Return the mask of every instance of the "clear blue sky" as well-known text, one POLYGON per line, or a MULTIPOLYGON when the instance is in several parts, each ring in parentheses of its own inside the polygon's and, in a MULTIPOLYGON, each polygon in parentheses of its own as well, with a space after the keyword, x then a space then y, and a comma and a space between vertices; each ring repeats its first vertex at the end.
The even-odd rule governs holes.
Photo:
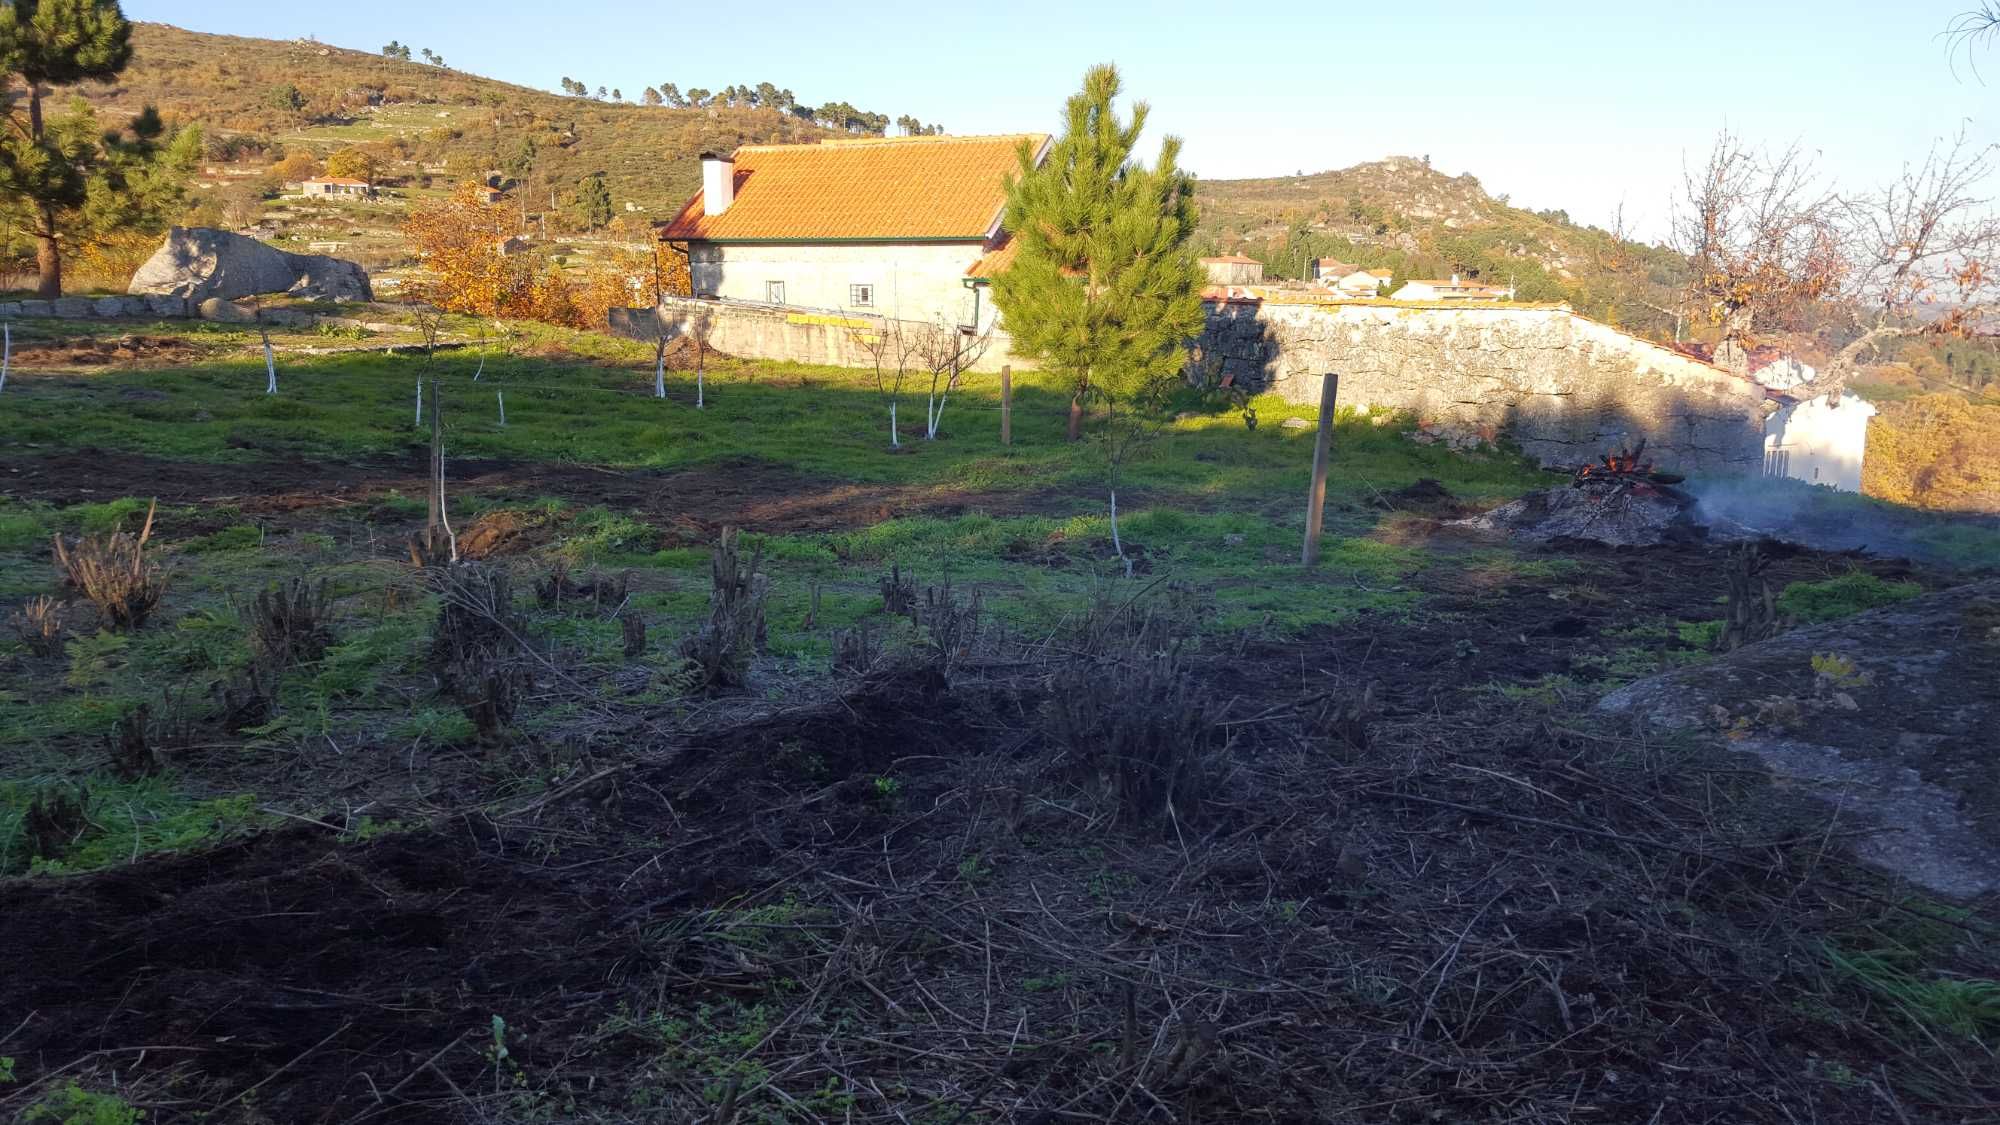
POLYGON ((1445 172, 1470 172, 1520 206, 1567 208, 1577 220, 1604 223, 1621 199, 1640 234, 1660 236, 1684 157, 1699 157, 1721 125, 1772 146, 1798 141, 1845 185, 1884 179, 1965 122, 1978 140, 2000 142, 2000 43, 1984 52, 1985 86, 1962 65, 1954 77, 1938 32, 1973 0, 1749 0, 1643 4, 1547 0, 1392 2, 1073 4, 1018 0, 983 5, 897 0, 853 7, 788 1, 701 4, 584 0, 555 5, 521 0, 345 0, 313 5, 250 0, 126 0, 127 15, 207 31, 273 38, 313 35, 335 45, 373 50, 391 39, 439 52, 451 67, 553 91, 563 75, 637 95, 645 86, 675 81, 682 89, 770 81, 811 102, 843 100, 868 110, 941 122, 955 134, 1055 129, 1061 104, 1090 62, 1117 62, 1131 94, 1153 103, 1152 132, 1182 135, 1187 166, 1211 179, 1323 170, 1391 154, 1426 155, 1445 172))

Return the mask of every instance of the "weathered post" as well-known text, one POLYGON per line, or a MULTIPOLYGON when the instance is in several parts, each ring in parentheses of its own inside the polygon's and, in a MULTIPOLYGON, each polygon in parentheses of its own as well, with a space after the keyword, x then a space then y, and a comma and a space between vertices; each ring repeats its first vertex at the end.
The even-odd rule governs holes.
POLYGON ((1011 398, 1012 394, 1011 373, 1011 365, 1003 365, 1000 375, 1001 408, 1000 427, 1000 439, 1003 446, 1011 446, 1011 398))
POLYGON ((1318 558, 1323 526, 1323 513, 1339 375, 1330 372, 1323 374, 1322 393, 1314 451, 1302 564, 1309 567, 1315 564, 1318 558))

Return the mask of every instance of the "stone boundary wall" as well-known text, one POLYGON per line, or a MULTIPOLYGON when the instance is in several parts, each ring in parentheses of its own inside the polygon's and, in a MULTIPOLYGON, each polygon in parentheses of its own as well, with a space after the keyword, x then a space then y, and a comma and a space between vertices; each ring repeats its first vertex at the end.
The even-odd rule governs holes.
POLYGON ((1453 443, 1473 444, 1506 434, 1528 454, 1549 465, 1572 466, 1645 437, 1649 454, 1663 466, 1691 470, 1758 471, 1762 465, 1763 423, 1770 410, 1761 386, 1702 361, 1577 315, 1565 306, 1465 305, 1225 299, 1208 303, 1208 324, 1198 343, 1197 366, 1251 390, 1273 390, 1291 403, 1318 403, 1322 372, 1339 372, 1341 407, 1411 411, 1423 428, 1453 443))
MULTIPOLYGON (((880 329, 888 321, 874 316, 821 313, 779 307, 666 296, 658 307, 609 309, 609 330, 616 335, 652 342, 662 330, 671 341, 685 335, 694 319, 704 317, 709 321, 709 348, 733 357, 871 369, 875 358, 856 336, 880 329)), ((1034 366, 1012 355, 1005 332, 996 331, 982 357, 968 369, 977 372, 997 372, 1003 364, 1026 370, 1034 366)))
POLYGON ((393 330, 399 326, 293 308, 256 308, 214 297, 198 301, 166 295, 111 295, 98 297, 73 297, 0 301, 0 319, 39 318, 74 320, 138 319, 200 319, 214 322, 307 328, 322 324, 382 331, 393 330))

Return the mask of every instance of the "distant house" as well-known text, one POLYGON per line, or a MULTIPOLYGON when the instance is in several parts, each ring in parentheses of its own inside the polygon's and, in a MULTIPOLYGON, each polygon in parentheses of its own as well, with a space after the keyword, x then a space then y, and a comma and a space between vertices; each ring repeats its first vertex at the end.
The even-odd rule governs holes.
POLYGON ((1264 267, 1258 260, 1241 255, 1200 258, 1210 283, 1214 285, 1253 285, 1262 283, 1264 267))
POLYGON ((512 235, 496 241, 496 250, 503 257, 515 256, 528 250, 532 244, 527 237, 519 235, 512 235))
POLYGON ((504 193, 497 189, 482 187, 475 190, 475 198, 481 203, 493 204, 501 202, 504 197, 504 193))
MULTIPOLYGON (((1379 296, 1380 288, 1393 278, 1392 270, 1382 268, 1368 269, 1334 262, 1331 266, 1317 273, 1314 279, 1322 286, 1342 296, 1360 298, 1379 296)), ((1332 263, 1331 259, 1321 259, 1321 263, 1332 263)))
POLYGON ((1781 406, 1765 421, 1764 470, 1767 476, 1793 478, 1849 492, 1860 492, 1870 420, 1878 411, 1872 404, 1852 394, 1822 395, 1801 401, 1787 392, 1817 377, 1815 369, 1791 355, 1754 355, 1750 377, 1764 387, 1781 406))
POLYGON ((301 193, 308 197, 366 197, 373 193, 369 183, 358 179, 330 177, 309 179, 301 182, 301 193))
POLYGON ((1424 279, 1410 279, 1390 295, 1392 299, 1402 301, 1481 300, 1487 301, 1510 300, 1514 295, 1513 287, 1497 287, 1463 280, 1455 274, 1448 280, 1424 279))
POLYGON ((1025 142, 1038 161, 1047 153, 1049 137, 1034 134, 978 137, 936 136, 828 140, 814 144, 741 146, 731 156, 703 155, 703 188, 655 232, 662 241, 686 243, 695 295, 739 302, 836 313, 861 312, 906 320, 939 320, 984 332, 995 320, 987 284, 1012 256, 1001 226, 1008 175, 1017 171, 1016 150, 1025 142))
POLYGON ((1309 265, 1307 279, 1326 285, 1361 268, 1357 265, 1332 258, 1316 258, 1309 265))

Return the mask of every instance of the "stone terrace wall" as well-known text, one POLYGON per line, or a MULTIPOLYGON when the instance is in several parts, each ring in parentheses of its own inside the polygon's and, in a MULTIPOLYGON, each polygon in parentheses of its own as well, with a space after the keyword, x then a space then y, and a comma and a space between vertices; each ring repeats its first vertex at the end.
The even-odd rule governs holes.
POLYGON ((1761 465, 1765 402, 1762 389, 1721 369, 1576 315, 1563 306, 1399 304, 1378 301, 1286 303, 1273 299, 1212 301, 1199 355, 1242 386, 1275 391, 1291 402, 1317 403, 1322 372, 1339 372, 1342 407, 1408 410, 1426 427, 1452 440, 1490 439, 1503 433, 1547 465, 1573 465, 1644 436, 1656 461, 1682 469, 1757 470, 1761 465))
POLYGON ((359 320, 345 316, 320 314, 304 309, 279 307, 259 308, 217 298, 195 300, 168 295, 110 295, 98 297, 68 297, 52 299, 29 299, 0 302, 0 319, 41 318, 76 320, 103 319, 167 319, 196 318, 224 323, 263 324, 278 327, 311 327, 318 324, 392 331, 397 326, 359 320))
MULTIPOLYGON (((778 307, 686 298, 666 297, 657 308, 614 308, 609 311, 609 328, 614 334, 651 342, 662 329, 670 340, 684 334, 695 317, 709 318, 709 347, 720 353, 735 357, 864 368, 873 366, 873 357, 855 336, 883 323, 883 318, 812 313, 778 307)), ((996 330, 989 346, 971 371, 997 372, 1003 364, 1025 369, 1034 366, 1011 355, 1007 334, 996 330)))

